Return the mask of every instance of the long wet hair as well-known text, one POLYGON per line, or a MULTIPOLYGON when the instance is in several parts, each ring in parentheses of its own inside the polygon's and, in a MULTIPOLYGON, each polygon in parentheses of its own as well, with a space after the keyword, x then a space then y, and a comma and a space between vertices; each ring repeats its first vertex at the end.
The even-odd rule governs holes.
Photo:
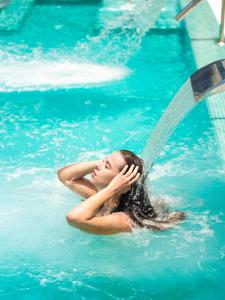
POLYGON ((146 184, 146 176, 144 169, 144 164, 143 160, 139 158, 136 154, 128 150, 119 150, 129 168, 133 164, 139 167, 138 171, 141 175, 138 181, 134 183, 129 191, 121 195, 118 201, 118 206, 112 210, 115 212, 125 212, 129 214, 136 224, 142 227, 146 227, 145 220, 149 220, 154 219, 158 216, 151 204, 146 184))

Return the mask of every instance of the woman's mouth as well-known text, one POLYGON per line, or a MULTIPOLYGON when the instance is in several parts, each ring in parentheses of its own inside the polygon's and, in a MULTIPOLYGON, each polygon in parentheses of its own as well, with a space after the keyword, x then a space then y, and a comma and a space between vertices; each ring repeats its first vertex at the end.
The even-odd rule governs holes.
POLYGON ((92 173, 93 176, 96 176, 96 172, 94 170, 92 173))

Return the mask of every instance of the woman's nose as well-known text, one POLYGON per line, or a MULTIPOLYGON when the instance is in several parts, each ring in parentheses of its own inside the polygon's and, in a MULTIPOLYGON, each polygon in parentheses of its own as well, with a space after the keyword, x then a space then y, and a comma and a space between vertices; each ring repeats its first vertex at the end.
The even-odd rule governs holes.
POLYGON ((98 170, 99 170, 104 166, 105 162, 104 160, 102 161, 98 164, 98 170))
POLYGON ((97 165, 97 169, 100 170, 102 165, 102 162, 101 162, 97 165))

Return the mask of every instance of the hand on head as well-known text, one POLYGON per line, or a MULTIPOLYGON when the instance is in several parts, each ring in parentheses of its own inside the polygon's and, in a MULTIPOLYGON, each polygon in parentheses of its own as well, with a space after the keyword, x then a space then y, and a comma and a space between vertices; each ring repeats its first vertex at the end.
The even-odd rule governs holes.
POLYGON ((139 179, 140 175, 140 173, 138 173, 138 169, 139 167, 132 164, 130 168, 128 170, 128 165, 125 165, 125 166, 120 173, 117 174, 111 181, 108 186, 113 189, 116 193, 121 194, 123 194, 130 190, 130 189, 135 182, 139 179))

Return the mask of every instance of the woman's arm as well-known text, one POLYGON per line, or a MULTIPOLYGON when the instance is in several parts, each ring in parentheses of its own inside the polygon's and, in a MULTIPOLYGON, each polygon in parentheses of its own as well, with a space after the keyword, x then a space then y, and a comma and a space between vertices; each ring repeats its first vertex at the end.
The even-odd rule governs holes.
POLYGON ((101 206, 112 197, 115 196, 115 191, 109 187, 105 188, 86 200, 73 209, 72 211, 68 213, 66 217, 68 224, 81 230, 84 231, 95 234, 113 234, 121 232, 128 232, 132 231, 131 221, 128 216, 121 212, 115 213, 108 215, 99 217, 95 217, 95 214, 98 208, 101 206))
POLYGON ((98 209, 106 202, 115 195, 115 192, 108 186, 87 199, 74 208, 74 209, 67 214, 67 218, 73 219, 78 221, 87 220, 88 220, 94 217, 96 213, 97 209, 98 209))
POLYGON ((69 181, 73 179, 74 180, 78 179, 86 175, 91 173, 97 166, 99 161, 87 161, 89 162, 84 162, 71 164, 62 168, 57 171, 59 179, 63 182, 69 181))
POLYGON ((86 200, 73 209, 72 211, 68 213, 66 217, 69 224, 80 229, 91 233, 100 234, 109 234, 127 231, 131 231, 131 222, 129 217, 125 214, 121 212, 115 213, 105 216, 99 217, 95 217, 96 211, 107 201, 111 198, 115 197, 123 191, 127 190, 140 177, 140 173, 137 174, 137 168, 131 167, 125 175, 125 173, 127 166, 110 182, 108 186, 86 200))
POLYGON ((84 176, 90 173, 96 168, 99 161, 90 161, 88 162, 84 162, 71 164, 60 169, 57 172, 59 180, 66 186, 75 192, 86 198, 91 196, 95 194, 98 191, 96 187, 87 179, 82 176, 84 176))
POLYGON ((70 217, 67 217, 67 222, 72 226, 89 233, 96 234, 100 235, 113 234, 124 232, 132 232, 133 222, 125 213, 121 212, 117 212, 111 214, 99 217, 93 217, 92 219, 79 221, 79 220, 70 219, 70 217))

